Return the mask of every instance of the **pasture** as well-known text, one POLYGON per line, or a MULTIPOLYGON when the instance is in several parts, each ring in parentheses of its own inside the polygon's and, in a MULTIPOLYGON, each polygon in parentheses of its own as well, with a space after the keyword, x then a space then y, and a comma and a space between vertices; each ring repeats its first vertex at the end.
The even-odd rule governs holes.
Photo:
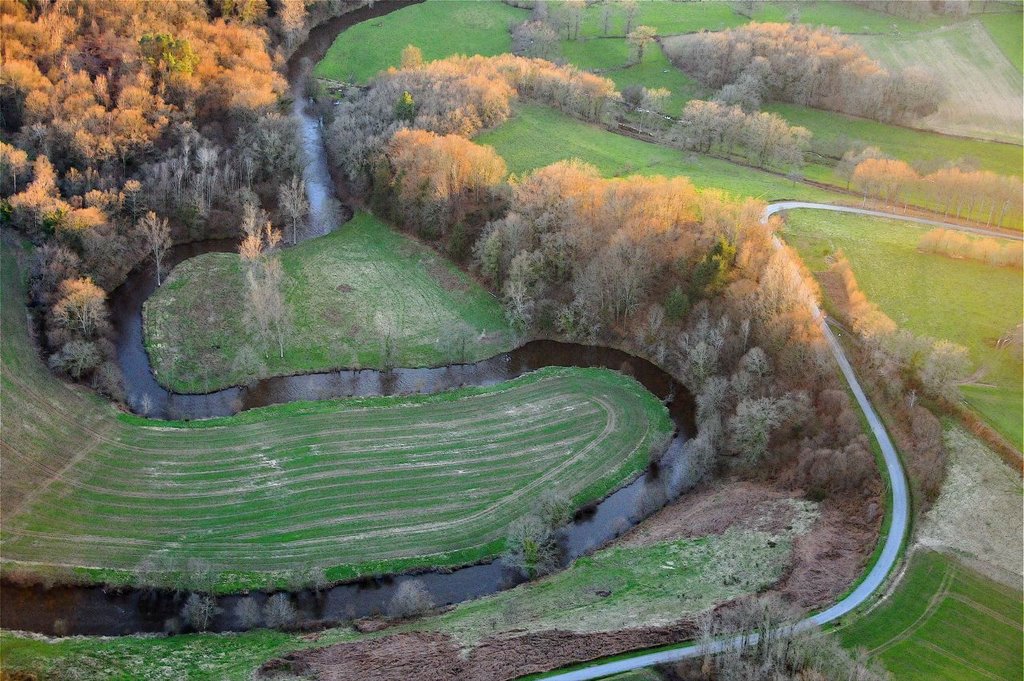
POLYGON ((393 66, 399 66, 401 50, 411 43, 421 49, 425 60, 434 60, 457 54, 492 56, 508 52, 511 46, 511 38, 508 29, 510 22, 523 21, 530 13, 499 2, 463 2, 447 0, 432 0, 424 3, 403 8, 382 17, 357 24, 339 35, 314 71, 315 76, 341 81, 365 83, 381 71, 393 66))
POLYGON ((285 275, 283 284, 292 322, 282 358, 275 347, 264 347, 245 321, 245 284, 239 256, 235 254, 207 254, 182 263, 145 305, 145 342, 159 381, 180 392, 204 392, 248 381, 257 377, 348 368, 421 367, 480 360, 510 349, 515 341, 499 301, 453 264, 429 248, 392 229, 369 214, 361 213, 331 233, 280 252, 285 275))
POLYGON ((593 165, 607 178, 633 174, 689 177, 697 188, 719 189, 740 197, 748 196, 768 201, 789 198, 805 200, 842 202, 847 197, 794 181, 781 176, 714 158, 689 153, 614 133, 600 127, 588 124, 547 108, 535 105, 521 105, 513 118, 497 128, 479 135, 474 141, 491 146, 505 159, 510 171, 521 174, 561 160, 577 158, 593 165))
POLYGON ((990 580, 966 568, 949 556, 920 549, 912 557, 906 574, 893 594, 867 615, 840 629, 838 634, 847 648, 864 648, 869 655, 880 660, 899 681, 961 681, 965 679, 996 679, 1011 681, 1019 680, 1022 663, 1022 593, 990 580))
POLYGON ((664 405, 632 379, 606 370, 547 369, 488 388, 467 388, 436 395, 294 403, 248 411, 234 417, 181 423, 154 421, 116 414, 112 407, 50 376, 28 341, 23 304, 12 261, 5 255, 3 297, 3 464, 21 476, 4 475, 5 519, 2 534, 6 569, 21 561, 67 568, 112 581, 131 581, 130 571, 146 558, 156 558, 174 574, 191 558, 207 560, 220 576, 219 591, 277 585, 298 565, 322 569, 331 580, 416 567, 467 563, 500 552, 507 523, 528 511, 542 490, 554 486, 579 504, 601 497, 646 466, 652 444, 662 441, 672 428, 664 405))
MULTIPOLYGON (((871 56, 890 68, 917 66, 930 71, 946 86, 946 98, 938 112, 920 122, 918 126, 946 133, 1021 143, 1022 100, 1024 93, 1019 67, 1010 60, 979 21, 971 21, 931 32, 897 38, 867 36, 858 39, 871 56)), ((1022 21, 1019 14, 1004 15, 1006 21, 1022 21)))
POLYGON ((1024 318, 1024 305, 1020 295, 1024 281, 1020 270, 993 267, 982 263, 917 252, 917 244, 925 228, 906 223, 861 216, 799 210, 787 212, 783 235, 814 272, 826 269, 826 258, 840 249, 845 253, 864 293, 900 326, 917 334, 950 340, 968 347, 975 364, 985 372, 973 385, 964 386, 964 395, 971 406, 1020 449, 1022 444, 1021 410, 1023 395, 1020 380, 1023 365, 1006 349, 995 349, 994 342, 1024 318))

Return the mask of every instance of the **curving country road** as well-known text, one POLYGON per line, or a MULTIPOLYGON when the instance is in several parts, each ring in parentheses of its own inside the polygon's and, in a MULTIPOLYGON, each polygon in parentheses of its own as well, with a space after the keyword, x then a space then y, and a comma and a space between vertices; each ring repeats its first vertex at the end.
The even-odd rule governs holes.
MULTIPOLYGON (((830 607, 801 621, 794 628, 801 629, 830 623, 864 604, 883 584, 887 576, 896 563, 909 527, 909 494, 904 470, 894 446, 881 420, 873 408, 858 380, 849 361, 818 307, 814 311, 832 353, 866 418, 883 454, 885 476, 892 493, 891 524, 881 552, 873 566, 861 582, 852 592, 830 607)), ((547 681, 586 681, 641 668, 678 661, 721 651, 733 646, 755 644, 758 638, 755 633, 717 640, 709 646, 694 643, 678 648, 595 664, 586 668, 543 676, 547 681)), ((762 222, 766 222, 770 216, 781 211, 797 208, 808 208, 857 213, 932 224, 939 224, 962 230, 977 231, 970 228, 899 215, 833 205, 798 202, 778 202, 768 206, 762 216, 762 222)), ((776 248, 781 246, 781 240, 775 239, 776 248)))
POLYGON ((948 222, 883 211, 831 204, 796 201, 779 201, 768 205, 765 210, 764 218, 774 214, 793 209, 810 209, 857 214, 899 220, 940 227, 978 235, 1020 241, 1024 241, 1024 233, 1017 233, 969 226, 948 222))

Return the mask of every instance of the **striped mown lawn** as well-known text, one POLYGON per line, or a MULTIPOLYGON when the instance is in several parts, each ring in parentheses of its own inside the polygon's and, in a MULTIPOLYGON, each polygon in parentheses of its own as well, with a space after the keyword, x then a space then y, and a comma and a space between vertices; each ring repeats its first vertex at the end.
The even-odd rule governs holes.
POLYGON ((871 656, 879 658, 897 681, 930 681, 980 679, 1001 679, 1013 681, 1021 679, 1022 656, 1022 594, 982 576, 943 554, 921 550, 914 555, 902 583, 888 600, 866 616, 839 632, 845 647, 866 649, 871 656))
POLYGON ((507 523, 526 512, 542 490, 555 486, 579 503, 604 495, 647 464, 650 445, 670 433, 671 423, 661 402, 632 379, 606 370, 549 368, 497 386, 465 389, 429 396, 355 399, 281 405, 247 412, 235 417, 190 423, 157 422, 116 414, 109 405, 72 389, 50 376, 28 343, 19 288, 5 256, 3 299, 3 450, 5 513, 2 535, 4 561, 128 571, 148 557, 182 566, 191 557, 208 561, 221 576, 221 590, 270 584, 292 569, 319 567, 334 579, 424 565, 455 565, 499 552, 507 523))

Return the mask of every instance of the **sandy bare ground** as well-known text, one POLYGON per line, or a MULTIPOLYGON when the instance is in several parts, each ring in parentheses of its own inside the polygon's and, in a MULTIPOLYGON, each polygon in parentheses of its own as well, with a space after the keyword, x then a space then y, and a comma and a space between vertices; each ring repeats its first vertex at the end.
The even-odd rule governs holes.
POLYGON ((982 573, 1016 588, 1020 587, 1024 567, 1021 560, 1024 555, 1024 512, 1022 508, 1022 489, 1020 477, 995 454, 974 437, 958 428, 947 431, 946 442, 950 455, 947 477, 937 501, 924 518, 919 531, 918 541, 922 545, 936 550, 952 552, 982 573))
POLYGON ((1020 143, 1022 139, 1022 129, 1024 88, 1019 73, 991 39, 983 25, 976 20, 902 38, 890 36, 870 36, 857 38, 871 56, 890 69, 919 66, 935 74, 947 89, 947 98, 937 113, 913 125, 945 133, 1020 143))

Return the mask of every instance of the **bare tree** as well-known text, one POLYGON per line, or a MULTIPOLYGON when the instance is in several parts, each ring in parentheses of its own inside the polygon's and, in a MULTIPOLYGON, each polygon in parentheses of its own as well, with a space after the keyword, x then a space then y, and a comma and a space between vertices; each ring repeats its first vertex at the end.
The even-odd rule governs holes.
POLYGON ((289 219, 291 230, 291 242, 294 246, 297 242, 297 237, 301 228, 304 232, 304 224, 309 212, 309 203, 304 182, 298 175, 293 175, 289 183, 281 185, 279 189, 279 202, 289 219))
POLYGON ((395 618, 404 618, 422 615, 434 607, 434 602, 422 580, 418 579, 409 579, 400 583, 389 603, 388 615, 395 618))
POLYGON ((181 616, 195 631, 204 631, 209 628, 216 616, 221 610, 216 604, 215 599, 211 596, 191 593, 182 608, 181 616))
POLYGON ((647 26, 640 26, 628 33, 627 40, 633 51, 633 61, 638 64, 642 63, 646 50, 650 43, 654 42, 657 34, 654 28, 647 26))
POLYGON ((284 593, 277 593, 270 597, 264 605, 263 612, 263 616, 266 626, 273 628, 287 626, 295 622, 297 618, 297 613, 289 598, 288 594, 284 593))
POLYGON ((505 550, 501 557, 504 565, 530 578, 550 573, 558 566, 558 546, 550 527, 539 516, 530 514, 522 517, 510 523, 507 533, 505 550))
POLYGON ((623 8, 625 16, 625 34, 630 34, 633 30, 639 8, 637 0, 622 0, 621 5, 623 8))
POLYGON ((262 615, 260 607, 252 596, 246 596, 237 602, 233 611, 235 619, 242 628, 247 630, 257 627, 262 620, 262 615))
POLYGON ((163 260, 167 251, 171 246, 170 226, 166 218, 160 219, 154 211, 150 211, 138 220, 137 227, 139 233, 155 263, 156 269, 157 285, 162 285, 162 270, 163 260))

